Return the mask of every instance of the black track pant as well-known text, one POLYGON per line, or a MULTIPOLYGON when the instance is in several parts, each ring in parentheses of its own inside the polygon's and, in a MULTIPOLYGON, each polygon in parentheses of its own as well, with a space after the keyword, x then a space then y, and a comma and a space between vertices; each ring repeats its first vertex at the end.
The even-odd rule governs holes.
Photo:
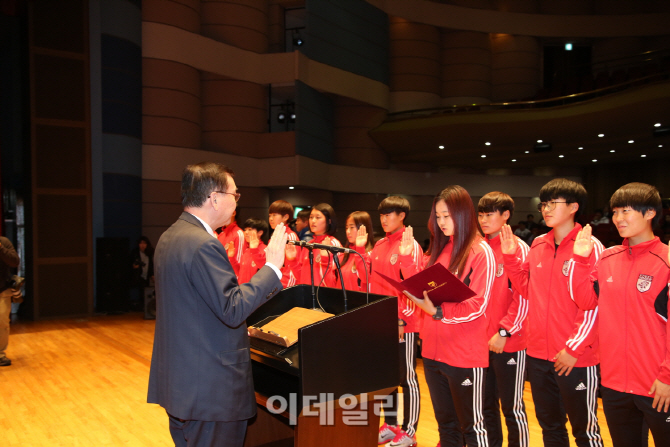
POLYGON ((424 358, 424 368, 426 381, 428 385, 439 431, 441 447, 463 447, 463 437, 467 446, 472 447, 488 447, 488 441, 483 412, 484 392, 486 376, 486 368, 462 368, 454 367, 444 363, 424 358))
POLYGON ((544 447, 568 447, 569 443, 566 425, 568 415, 572 427, 572 431, 577 447, 602 447, 602 440, 598 423, 597 410, 598 366, 582 367, 574 367, 569 375, 558 376, 554 369, 554 362, 535 358, 528 356, 527 367, 528 379, 531 385, 532 395, 538 421, 542 429, 544 447))
POLYGON ((659 412, 651 407, 654 398, 619 392, 606 387, 601 387, 601 391, 604 410, 614 447, 639 447, 643 445, 645 436, 640 435, 647 432, 643 428, 645 421, 651 432, 656 446, 670 446, 670 412, 659 412))
MULTIPOLYGON (((418 344, 418 333, 405 333, 404 336, 405 341, 399 344, 401 386, 403 393, 403 411, 404 421, 401 428, 410 436, 414 436, 417 430, 420 411, 420 392, 418 380, 416 372, 416 364, 418 344)), ((393 407, 385 407, 384 419, 387 424, 392 425, 397 425, 398 393, 396 389, 391 395, 393 407)))
POLYGON ((523 398, 526 367, 526 350, 516 352, 510 353, 504 352, 500 354, 490 352, 489 365, 486 378, 485 401, 484 414, 490 447, 503 447, 503 434, 500 415, 501 406, 508 433, 508 447, 529 447, 529 433, 525 405, 523 398))

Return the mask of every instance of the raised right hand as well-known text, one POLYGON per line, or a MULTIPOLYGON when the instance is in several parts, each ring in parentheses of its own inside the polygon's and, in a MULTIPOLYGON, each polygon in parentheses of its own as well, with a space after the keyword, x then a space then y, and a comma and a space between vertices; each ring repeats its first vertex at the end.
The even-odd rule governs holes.
POLYGON ((365 247, 367 242, 367 233, 365 225, 360 225, 360 226, 357 231, 356 239, 355 243, 357 247, 365 247))
POLYGON ((589 257, 593 249, 594 244, 591 237, 592 233, 592 229, 590 225, 586 224, 578 233, 576 237, 575 241, 573 245, 573 254, 584 257, 589 257))
POLYGON ((401 242, 398 250, 400 255, 412 255, 414 248, 414 243, 413 230, 411 226, 407 226, 403 232, 401 242))
POLYGON ((500 233, 501 243, 501 251, 505 254, 515 254, 518 247, 518 243, 515 235, 514 235, 510 226, 506 224, 502 228, 500 233))
POLYGON ((281 223, 277 225, 277 226, 266 248, 266 262, 270 263, 279 268, 283 267, 287 245, 286 243, 288 236, 286 233, 286 227, 281 223))

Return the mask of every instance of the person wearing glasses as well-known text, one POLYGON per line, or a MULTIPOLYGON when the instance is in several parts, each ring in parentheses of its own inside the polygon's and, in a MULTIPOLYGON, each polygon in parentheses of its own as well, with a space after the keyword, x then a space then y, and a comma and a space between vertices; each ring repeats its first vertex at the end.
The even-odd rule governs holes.
POLYGON ((257 413, 254 393, 246 319, 255 309, 282 290, 280 269, 283 265, 287 238, 283 224, 278 224, 266 250, 266 264, 245 284, 240 285, 223 245, 218 241, 214 230, 229 221, 239 199, 232 171, 222 164, 205 162, 187 166, 182 174, 181 195, 184 211, 174 224, 160 236, 154 256, 157 303, 157 314, 147 402, 161 405, 168 413, 170 433, 176 446, 243 445, 248 420, 257 413))
MULTIPOLYGON (((507 224, 501 231, 501 249, 503 254, 504 266, 513 288, 529 300, 528 325, 529 335, 527 347, 527 371, 537 418, 542 429, 544 446, 570 446, 566 425, 568 415, 577 447, 603 446, 597 416, 597 400, 599 353, 597 326, 598 308, 582 311, 575 302, 580 300, 570 295, 568 284, 569 266, 576 237, 582 228, 574 219, 584 207, 587 195, 583 186, 568 179, 553 179, 541 188, 539 210, 551 231, 535 238, 524 262, 518 253, 518 241, 507 224)), ((597 239, 592 238, 594 248, 587 260, 589 266, 593 268, 604 247, 597 239)))

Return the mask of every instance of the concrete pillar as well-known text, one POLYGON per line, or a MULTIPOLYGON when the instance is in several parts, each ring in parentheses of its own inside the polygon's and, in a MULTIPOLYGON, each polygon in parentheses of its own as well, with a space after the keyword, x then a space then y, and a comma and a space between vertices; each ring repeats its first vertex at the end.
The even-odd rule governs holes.
POLYGON ((488 34, 478 32, 443 30, 442 35, 442 49, 441 53, 442 69, 442 90, 443 104, 448 105, 482 103, 490 103, 491 93, 491 46, 490 39, 488 34))
POLYGON ((374 141, 369 134, 370 129, 375 128, 383 122, 386 116, 386 110, 348 98, 337 97, 334 103, 334 121, 333 125, 334 131, 335 163, 350 166, 373 168, 388 168, 389 164, 387 154, 374 141))
POLYGON ((440 95, 441 90, 440 79, 440 34, 438 28, 430 25, 411 22, 397 17, 390 17, 389 35, 391 111, 435 107, 441 106, 440 95))
POLYGON ((505 34, 492 34, 491 38, 492 50, 492 98, 494 102, 522 100, 533 97, 537 92, 541 84, 541 48, 537 38, 530 36, 517 36, 505 34))

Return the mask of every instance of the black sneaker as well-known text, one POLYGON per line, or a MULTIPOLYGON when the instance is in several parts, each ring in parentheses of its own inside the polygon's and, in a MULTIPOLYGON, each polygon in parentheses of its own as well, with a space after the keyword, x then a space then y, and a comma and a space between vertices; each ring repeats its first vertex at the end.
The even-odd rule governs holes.
POLYGON ((5 357, 4 356, 1 360, 0 358, 0 367, 5 366, 10 366, 12 362, 11 361, 9 358, 5 357))

